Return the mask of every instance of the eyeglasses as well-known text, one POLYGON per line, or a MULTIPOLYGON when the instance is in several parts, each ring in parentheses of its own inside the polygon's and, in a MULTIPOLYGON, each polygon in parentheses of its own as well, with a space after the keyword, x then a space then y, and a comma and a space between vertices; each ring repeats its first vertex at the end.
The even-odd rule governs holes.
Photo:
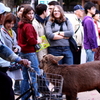
POLYGON ((56 12, 61 12, 58 10, 54 10, 54 14, 56 12))

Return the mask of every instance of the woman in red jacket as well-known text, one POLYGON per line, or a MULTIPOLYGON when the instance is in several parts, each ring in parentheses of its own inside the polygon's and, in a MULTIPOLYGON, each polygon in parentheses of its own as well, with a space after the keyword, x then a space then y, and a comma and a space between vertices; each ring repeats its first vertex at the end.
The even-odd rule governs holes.
MULTIPOLYGON (((38 66, 39 64, 36 54, 36 47, 35 49, 36 44, 41 43, 41 40, 37 39, 37 34, 33 26, 32 25, 32 21, 34 17, 34 11, 32 7, 28 6, 26 6, 23 11, 22 15, 22 19, 21 20, 18 24, 18 43, 21 48, 21 57, 24 58, 29 59, 27 60, 31 61, 31 65, 38 74, 40 74, 40 70, 38 66)), ((27 68, 24 68, 23 66, 23 75, 24 79, 21 84, 21 93, 25 92, 29 87, 28 81, 28 77, 27 68)), ((36 80, 36 76, 35 73, 31 72, 33 73, 30 73, 30 74, 32 78, 32 82, 34 83, 33 86, 35 91, 35 95, 38 97, 39 97, 42 95, 38 92, 36 80)), ((28 94, 26 94, 23 98, 22 96, 22 100, 26 100, 25 99, 28 94)))

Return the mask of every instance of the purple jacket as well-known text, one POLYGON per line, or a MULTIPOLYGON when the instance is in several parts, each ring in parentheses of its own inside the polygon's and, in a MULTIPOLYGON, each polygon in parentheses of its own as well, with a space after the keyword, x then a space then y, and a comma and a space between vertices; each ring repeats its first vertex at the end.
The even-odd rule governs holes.
POLYGON ((87 49, 94 49, 98 47, 97 45, 97 41, 95 28, 94 23, 92 17, 89 16, 85 16, 83 21, 82 24, 84 28, 84 48, 87 49))

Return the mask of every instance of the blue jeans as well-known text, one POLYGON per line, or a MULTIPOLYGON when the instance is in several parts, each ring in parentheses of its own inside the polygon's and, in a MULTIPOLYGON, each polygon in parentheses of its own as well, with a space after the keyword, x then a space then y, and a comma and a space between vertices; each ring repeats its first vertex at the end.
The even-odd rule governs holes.
POLYGON ((64 56, 64 58, 57 63, 61 64, 65 64, 72 65, 73 63, 73 56, 69 46, 57 46, 55 47, 49 47, 48 49, 48 53, 53 55, 56 56, 64 56))
MULTIPOLYGON (((38 74, 40 74, 40 70, 38 66, 39 66, 39 63, 37 58, 36 53, 21 53, 21 57, 25 59, 29 59, 27 60, 31 61, 31 68, 32 66, 37 73, 38 74)), ((23 78, 24 78, 21 83, 21 93, 23 93, 27 90, 29 89, 28 76, 28 72, 26 67, 24 67, 22 68, 23 72, 23 78)), ((30 72, 30 75, 32 79, 33 85, 33 87, 35 91, 35 95, 38 96, 39 96, 38 87, 38 85, 36 79, 36 73, 32 72, 30 72)), ((25 100, 26 96, 27 98, 28 92, 26 95, 22 97, 22 100, 25 100)))
POLYGON ((85 49, 86 53, 86 62, 94 61, 94 55, 96 53, 91 50, 93 49, 85 49))

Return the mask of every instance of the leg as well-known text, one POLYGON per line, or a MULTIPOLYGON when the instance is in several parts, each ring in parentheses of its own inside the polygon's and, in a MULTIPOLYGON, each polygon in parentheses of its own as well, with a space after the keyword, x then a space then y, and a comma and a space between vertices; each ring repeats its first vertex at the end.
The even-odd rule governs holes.
POLYGON ((81 56, 81 46, 77 46, 79 47, 79 50, 77 52, 73 52, 73 56, 74 64, 80 64, 81 56))
MULTIPOLYGON (((23 67, 22 69, 23 73, 22 71, 23 75, 23 80, 21 82, 21 94, 22 94, 28 90, 29 89, 28 76, 27 68, 25 67, 23 67)), ((26 100, 25 99, 29 94, 29 92, 23 96, 22 99, 22 100, 26 100)), ((29 100, 29 99, 28 98, 28 100, 29 100)))
POLYGON ((77 94, 73 94, 75 95, 69 95, 71 96, 66 95, 66 100, 77 100, 77 94))
POLYGON ((72 53, 70 49, 70 47, 66 47, 63 51, 64 58, 63 59, 63 64, 65 64, 72 65, 73 63, 73 57, 72 53))
POLYGON ((94 61, 94 56, 95 52, 94 52, 90 49, 86 49, 86 55, 87 59, 86 62, 93 61, 94 61))
POLYGON ((19 80, 15 80, 14 89, 14 93, 16 94, 20 94, 20 81, 19 80))
MULTIPOLYGON (((23 56, 22 57, 29 60, 29 61, 31 61, 31 67, 33 67, 34 69, 37 72, 37 74, 40 74, 40 70, 38 66, 39 66, 39 63, 37 58, 36 53, 27 53, 27 54, 23 54, 23 56)), ((38 92, 38 86, 36 81, 36 74, 34 72, 30 72, 30 75, 32 79, 33 85, 35 91, 35 94, 36 96, 39 96, 39 92, 38 92)), ((25 71, 23 70, 23 77, 24 77, 24 81, 22 81, 23 84, 28 84, 29 87, 29 83, 28 83, 28 73, 27 73, 27 68, 24 68, 26 70, 26 73, 25 73, 25 71), (24 76, 27 76, 27 78, 25 78, 24 76), (27 74, 27 75, 24 74, 27 74), (25 82, 27 82, 25 83, 25 82), (26 80, 26 81, 25 80, 26 80), (25 82, 24 82, 25 81, 25 82)), ((24 88, 28 87, 26 85, 25 86, 24 85, 22 85, 22 88, 23 88, 23 86, 24 86, 24 88)), ((25 100, 23 99, 23 100, 25 100)), ((26 90, 26 89, 25 89, 26 90)))
POLYGON ((10 77, 6 75, 8 74, 5 73, 0 71, 0 81, 1 79, 0 84, 0 100, 14 100, 14 93, 12 87, 12 81, 10 77))

